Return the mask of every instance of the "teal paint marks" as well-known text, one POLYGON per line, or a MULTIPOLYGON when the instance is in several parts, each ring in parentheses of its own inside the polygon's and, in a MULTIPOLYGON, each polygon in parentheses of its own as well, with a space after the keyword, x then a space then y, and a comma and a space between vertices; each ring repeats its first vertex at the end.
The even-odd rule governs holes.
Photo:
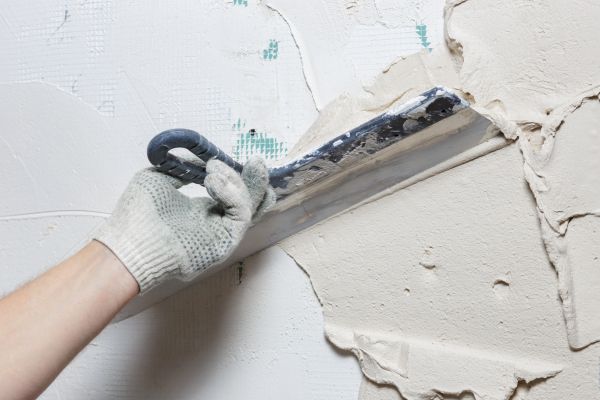
POLYGON ((238 132, 242 130, 245 126, 245 121, 242 121, 239 117, 236 122, 232 125, 232 128, 233 130, 238 132))
POLYGON ((233 0, 233 5, 236 6, 243 6, 247 7, 248 5, 248 1, 246 0, 233 0))
POLYGON ((260 155, 267 160, 276 160, 285 156, 288 150, 286 144, 282 141, 278 141, 277 138, 271 137, 264 132, 258 132, 254 129, 245 130, 246 122, 239 119, 232 125, 233 131, 237 131, 235 142, 233 149, 233 156, 236 161, 243 163, 252 155, 260 155))
POLYGON ((267 48, 263 50, 263 54, 262 58, 265 60, 273 60, 278 58, 278 52, 279 50, 278 45, 278 41, 271 39, 267 48))
POLYGON ((417 35, 419 38, 421 46, 431 52, 432 50, 430 46, 431 42, 428 41, 427 32, 427 25, 422 23, 416 25, 416 31, 417 35))

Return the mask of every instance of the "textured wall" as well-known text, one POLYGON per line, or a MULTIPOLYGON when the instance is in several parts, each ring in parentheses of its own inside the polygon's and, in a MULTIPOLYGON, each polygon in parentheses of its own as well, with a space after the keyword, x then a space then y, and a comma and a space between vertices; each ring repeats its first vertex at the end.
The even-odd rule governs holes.
MULTIPOLYGON (((324 310, 326 334, 337 347, 353 352, 367 377, 361 390, 361 399, 415 399, 591 399, 600 397, 599 358, 600 259, 598 253, 600 180, 598 175, 600 142, 600 72, 596 62, 600 52, 593 29, 600 14, 600 5, 586 1, 560 2, 461 0, 449 1, 445 10, 446 50, 404 59, 380 73, 368 93, 378 102, 389 96, 389 87, 403 87, 409 94, 431 79, 462 92, 474 108, 495 123, 513 144, 402 190, 402 185, 388 190, 358 206, 284 241, 281 246, 307 270, 324 310), (372 382, 389 386, 375 388, 372 382)), ((344 98, 328 106, 342 114, 354 111, 344 98)))
MULTIPOLYGON (((88 232, 105 218, 133 172, 146 164, 145 145, 156 132, 177 126, 198 130, 242 161, 251 153, 261 153, 271 162, 284 156, 329 101, 346 90, 369 84, 375 73, 405 54, 431 49, 442 40, 442 4, 437 1, 280 1, 230 0, 129 2, 108 0, 68 1, 37 2, 3 1, 0 6, 0 160, 2 200, 0 204, 0 291, 7 292, 68 255, 84 242, 88 232), (253 127, 258 135, 247 135, 253 127)), ((321 312, 307 278, 281 250, 271 249, 245 264, 240 282, 237 265, 134 318, 109 327, 87 348, 44 395, 44 399, 140 399, 251 398, 356 399, 361 376, 352 358, 337 353, 324 339, 321 312)))
POLYGON ((467 0, 450 1, 443 15, 441 1, 356 0, 119 2, 106 0, 29 3, 6 0, 0 7, 0 117, 4 124, 0 140, 3 200, 0 205, 1 290, 10 290, 73 251, 109 212, 133 171, 145 165, 144 151, 147 141, 159 130, 179 126, 199 130, 241 160, 257 151, 273 162, 285 155, 316 118, 309 142, 334 129, 329 122, 332 108, 343 124, 409 97, 432 84, 443 84, 461 93, 515 143, 402 190, 395 188, 300 234, 213 277, 102 333, 50 388, 43 398, 194 398, 411 399, 599 399, 600 281, 598 243, 600 206, 598 106, 600 79, 595 29, 600 16, 598 3, 584 0, 567 2, 467 0), (311 278, 304 274, 281 249, 294 257, 311 278), (339 353, 324 340, 322 314, 326 338, 345 353, 339 353))

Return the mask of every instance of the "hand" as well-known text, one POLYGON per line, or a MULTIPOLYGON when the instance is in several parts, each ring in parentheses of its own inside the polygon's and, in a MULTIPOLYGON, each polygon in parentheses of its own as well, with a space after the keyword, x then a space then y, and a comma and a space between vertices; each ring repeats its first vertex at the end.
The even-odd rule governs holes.
POLYGON ((175 278, 189 280, 227 258, 237 246, 253 220, 259 217, 275 202, 275 195, 268 183, 268 171, 262 159, 254 156, 245 165, 241 175, 220 161, 212 160, 206 164, 207 174, 204 185, 210 197, 191 198, 176 190, 184 184, 178 179, 149 168, 137 173, 121 197, 112 215, 93 237, 103 243, 118 257, 138 282, 141 293, 165 280, 175 278))

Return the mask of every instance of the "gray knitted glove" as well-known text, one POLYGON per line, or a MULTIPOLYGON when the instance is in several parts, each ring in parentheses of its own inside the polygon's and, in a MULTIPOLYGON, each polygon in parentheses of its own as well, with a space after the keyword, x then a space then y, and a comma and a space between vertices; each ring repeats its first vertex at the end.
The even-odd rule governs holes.
POLYGON ((220 161, 212 160, 206 164, 207 175, 204 186, 211 197, 190 198, 177 190, 184 184, 180 180, 156 171, 152 168, 144 169, 136 174, 119 200, 115 210, 109 219, 95 234, 94 239, 104 243, 122 262, 139 283, 140 294, 165 280, 175 278, 188 281, 229 256, 236 247, 252 221, 261 215, 275 202, 275 196, 268 184, 268 171, 262 159, 256 157, 249 160, 244 167, 241 175, 220 161))

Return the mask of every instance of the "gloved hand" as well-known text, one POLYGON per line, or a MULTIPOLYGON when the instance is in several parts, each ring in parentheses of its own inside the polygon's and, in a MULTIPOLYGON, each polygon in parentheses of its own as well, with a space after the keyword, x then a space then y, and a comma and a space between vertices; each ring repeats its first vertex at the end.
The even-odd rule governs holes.
POLYGON ((94 239, 103 243, 118 257, 138 282, 141 293, 165 280, 174 278, 188 280, 228 257, 237 246, 253 219, 260 217, 275 201, 275 195, 268 183, 268 171, 262 159, 254 156, 245 164, 241 175, 222 162, 215 160, 209 161, 206 166, 207 174, 204 185, 210 197, 191 198, 176 190, 184 184, 178 179, 149 168, 137 173, 119 200, 115 210, 109 219, 94 235, 94 239))

